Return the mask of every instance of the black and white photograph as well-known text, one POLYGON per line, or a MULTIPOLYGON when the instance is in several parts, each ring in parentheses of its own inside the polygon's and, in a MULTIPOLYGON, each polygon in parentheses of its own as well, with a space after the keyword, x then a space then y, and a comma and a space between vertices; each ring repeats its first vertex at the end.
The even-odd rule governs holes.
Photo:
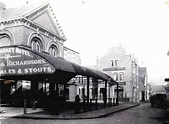
POLYGON ((0 124, 169 124, 169 0, 0 0, 0 124))

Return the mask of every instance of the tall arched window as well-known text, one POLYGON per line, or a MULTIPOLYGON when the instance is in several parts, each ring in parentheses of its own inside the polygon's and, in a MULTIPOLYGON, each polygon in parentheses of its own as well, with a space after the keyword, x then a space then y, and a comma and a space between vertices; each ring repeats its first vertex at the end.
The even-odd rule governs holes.
POLYGON ((31 46, 32 50, 34 50, 40 52, 41 52, 42 48, 41 40, 39 38, 35 37, 33 38, 32 38, 31 42, 31 46))
POLYGON ((51 45, 49 49, 50 56, 51 55, 55 57, 58 57, 59 56, 59 52, 56 46, 55 45, 51 45))

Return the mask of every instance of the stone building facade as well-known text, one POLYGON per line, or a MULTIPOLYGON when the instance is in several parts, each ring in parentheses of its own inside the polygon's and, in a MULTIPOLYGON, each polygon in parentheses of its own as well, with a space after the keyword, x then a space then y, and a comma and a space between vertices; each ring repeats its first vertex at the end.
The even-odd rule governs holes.
POLYGON ((1 46, 14 45, 24 45, 29 47, 33 50, 35 50, 41 52, 46 52, 56 57, 63 57, 64 55, 64 43, 66 39, 56 18, 51 8, 49 3, 45 3, 38 6, 36 5, 29 5, 22 7, 18 8, 4 9, 0 10, 1 14, 0 30, 1 38, 0 44, 1 46))
MULTIPOLYGON (((69 48, 64 46, 64 42, 67 40, 64 34, 53 10, 51 7, 49 2, 44 2, 46 3, 35 4, 31 5, 31 4, 17 8, 6 8, 4 3, 0 3, 0 16, 1 14, 0 21, 0 47, 15 45, 16 46, 24 46, 36 52, 40 52, 49 54, 50 55, 57 58, 58 57, 62 58, 74 63, 81 64, 80 55, 78 52, 69 48)), ((49 83, 45 83, 46 91, 49 91, 49 83)), ((70 91, 75 90, 68 86, 67 88, 68 92, 70 88, 70 91)), ((59 87, 61 90, 63 86, 60 85, 59 87)), ((71 92, 66 94, 71 95, 71 92)), ((77 93, 73 93, 74 96, 77 93)), ((18 81, 19 85, 20 81, 18 81)), ((43 84, 40 85, 44 86, 43 84)), ((11 89, 14 90, 16 89, 11 89)))
POLYGON ((76 51, 64 46, 64 58, 69 61, 77 64, 81 65, 80 53, 76 51))

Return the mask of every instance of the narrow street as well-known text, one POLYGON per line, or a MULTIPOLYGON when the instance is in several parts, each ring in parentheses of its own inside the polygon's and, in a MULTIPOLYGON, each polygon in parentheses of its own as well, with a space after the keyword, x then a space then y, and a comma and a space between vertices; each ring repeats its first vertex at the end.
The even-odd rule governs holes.
POLYGON ((159 108, 152 108, 149 103, 144 103, 137 107, 120 112, 116 114, 112 115, 109 117, 112 123, 117 124, 163 124, 164 113, 163 109, 159 108))
POLYGON ((136 107, 126 110, 117 113, 104 118, 94 119, 73 120, 42 120, 24 119, 19 119, 9 118, 3 119, 1 120, 1 124, 34 124, 32 123, 41 124, 48 124, 46 123, 55 124, 92 124, 163 124, 164 120, 163 121, 164 113, 163 109, 157 108, 151 108, 150 104, 148 103, 144 103, 136 107))

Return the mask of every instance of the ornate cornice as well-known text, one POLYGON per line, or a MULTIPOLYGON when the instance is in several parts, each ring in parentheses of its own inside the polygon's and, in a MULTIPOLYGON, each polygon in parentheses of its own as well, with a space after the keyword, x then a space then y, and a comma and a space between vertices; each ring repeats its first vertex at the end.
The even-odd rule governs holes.
POLYGON ((35 30, 39 33, 45 33, 43 34, 49 37, 52 37, 54 40, 57 39, 64 41, 66 41, 66 39, 62 30, 58 22, 55 17, 52 9, 49 2, 46 2, 44 3, 40 6, 34 9, 33 10, 23 14, 23 15, 17 18, 8 19, 2 20, 4 19, 0 20, 0 30, 3 29, 10 27, 17 26, 25 26, 31 28, 35 30), (37 17, 40 14, 46 11, 47 9, 50 13, 51 11, 51 17, 52 15, 55 22, 56 20, 55 24, 58 29, 59 33, 60 34, 57 34, 54 32, 33 21, 31 21, 32 19, 37 17))
POLYGON ((52 37, 54 39, 58 39, 64 41, 66 41, 66 38, 64 36, 62 37, 53 32, 38 24, 37 23, 30 20, 24 17, 20 17, 22 18, 16 18, 5 20, 1 20, 0 23, 0 30, 3 29, 10 27, 19 26, 25 26, 31 28, 35 30, 37 30, 37 32, 42 33, 47 36, 52 37))
POLYGON ((48 8, 49 4, 50 3, 45 3, 45 6, 44 4, 37 8, 37 9, 30 12, 24 14, 24 17, 28 19, 31 18, 44 11, 48 8))

